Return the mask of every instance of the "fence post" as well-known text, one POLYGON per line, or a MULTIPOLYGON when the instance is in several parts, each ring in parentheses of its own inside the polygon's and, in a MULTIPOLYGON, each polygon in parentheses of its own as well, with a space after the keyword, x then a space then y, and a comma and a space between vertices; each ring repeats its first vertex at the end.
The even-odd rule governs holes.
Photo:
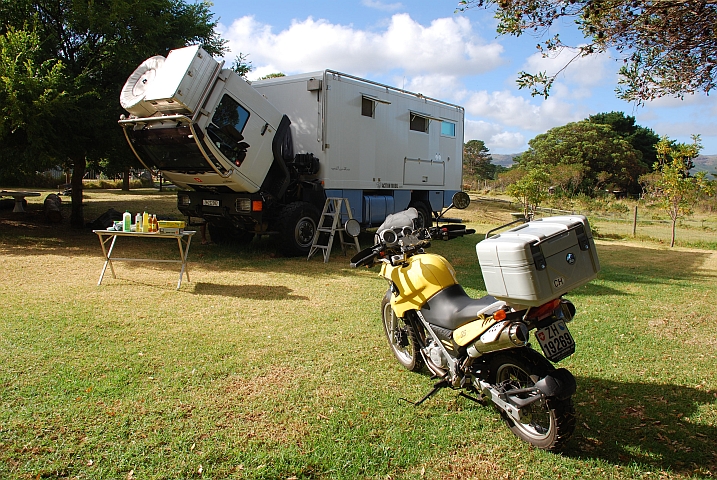
POLYGON ((632 236, 635 237, 636 235, 636 230, 638 214, 638 207, 639 206, 635 205, 634 210, 634 214, 632 232, 632 236))

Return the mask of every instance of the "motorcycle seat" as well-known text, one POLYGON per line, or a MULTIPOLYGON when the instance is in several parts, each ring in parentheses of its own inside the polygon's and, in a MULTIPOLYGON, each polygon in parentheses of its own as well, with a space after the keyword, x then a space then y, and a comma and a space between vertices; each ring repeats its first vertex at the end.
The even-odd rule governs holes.
POLYGON ((431 324, 451 330, 455 330, 461 326, 474 320, 478 317, 478 312, 482 311, 496 303, 495 309, 489 309, 485 313, 490 314, 505 304, 492 296, 485 296, 478 299, 472 299, 458 283, 443 290, 431 298, 421 310, 423 317, 431 324))

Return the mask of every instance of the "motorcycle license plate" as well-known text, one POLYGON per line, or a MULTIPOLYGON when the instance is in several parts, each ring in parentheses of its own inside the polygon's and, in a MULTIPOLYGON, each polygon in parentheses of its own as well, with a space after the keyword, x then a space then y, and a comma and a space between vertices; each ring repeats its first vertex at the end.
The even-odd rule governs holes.
POLYGON ((202 204, 205 206, 213 206, 217 207, 220 205, 219 200, 215 200, 203 199, 202 204))
POLYGON ((567 327, 563 321, 559 320, 544 328, 537 330, 535 336, 542 349, 545 356, 552 362, 557 362, 571 355, 575 352, 575 343, 567 327))

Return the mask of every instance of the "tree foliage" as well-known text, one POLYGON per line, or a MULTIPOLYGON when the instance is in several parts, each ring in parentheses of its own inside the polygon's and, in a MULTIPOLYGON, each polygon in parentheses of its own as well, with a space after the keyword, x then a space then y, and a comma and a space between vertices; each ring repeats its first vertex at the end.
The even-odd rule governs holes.
POLYGON ((677 143, 664 136, 657 145, 658 161, 655 166, 655 173, 641 178, 650 196, 657 200, 659 206, 667 212, 672 221, 671 236, 671 247, 674 247, 677 220, 683 216, 691 214, 695 204, 704 196, 714 194, 714 185, 706 179, 706 172, 699 172, 694 176, 690 176, 686 165, 699 155, 701 147, 699 136, 693 136, 693 144, 677 143))
POLYGON ((651 167, 657 160, 656 144, 660 141, 660 137, 651 129, 636 124, 634 116, 628 116, 623 112, 614 112, 602 113, 589 116, 588 120, 592 123, 609 125, 614 133, 628 141, 633 148, 641 153, 642 157, 642 161, 646 166, 651 167))
MULTIPOLYGON (((460 0, 458 11, 474 7, 497 7, 498 33, 519 36, 526 31, 547 38, 536 46, 546 56, 558 53, 568 47, 574 48, 575 55, 563 68, 567 67, 574 59, 611 50, 616 51, 623 61, 617 93, 620 98, 640 103, 664 96, 681 96, 698 92, 708 93, 714 89, 717 75, 717 3, 713 0, 518 0, 505 1, 492 0, 460 0), (558 33, 549 37, 551 27, 565 24, 566 20, 574 23, 588 42, 582 45, 566 45, 558 33)), ((533 95, 547 96, 557 74, 521 72, 518 82, 521 88, 531 88, 533 95)))
POLYGON ((515 159, 521 165, 541 164, 550 167, 559 167, 563 170, 556 170, 561 181, 566 182, 569 190, 593 195, 597 189, 622 190, 633 192, 639 191, 638 177, 647 172, 648 168, 641 160, 641 154, 625 139, 614 133, 610 125, 598 124, 585 120, 550 129, 546 134, 540 134, 529 142, 530 149, 515 159), (569 170, 564 167, 571 166, 569 170))
POLYGON ((126 79, 139 64, 148 57, 190 44, 200 43, 212 54, 223 53, 224 43, 214 31, 216 24, 206 2, 188 4, 183 0, 107 0, 102 2, 67 0, 49 2, 38 0, 0 0, 0 17, 5 20, 0 26, 0 33, 7 48, 3 62, 10 58, 9 66, 3 65, 0 98, 12 100, 1 104, 3 122, 0 126, 0 170, 17 168, 6 159, 22 157, 19 168, 32 171, 35 163, 28 161, 39 149, 42 157, 60 164, 69 163, 73 169, 72 224, 79 227, 84 223, 82 208, 82 179, 87 164, 105 159, 120 163, 134 161, 117 124, 120 113, 119 94, 126 79), (27 47, 27 55, 18 57, 13 62, 10 57, 13 46, 24 42, 27 47))
POLYGON ((482 180, 489 179, 493 179, 495 175, 496 166, 492 164, 492 157, 483 140, 470 140, 464 144, 463 155, 464 165, 468 176, 482 180))
POLYGON ((248 55, 240 52, 235 58, 231 65, 231 69, 241 77, 246 78, 247 76, 254 68, 251 61, 248 59, 248 55))
POLYGON ((535 213, 536 209, 548 196, 550 184, 550 177, 546 166, 538 163, 536 164, 525 164, 514 168, 520 177, 506 188, 506 193, 514 198, 522 205, 524 218, 527 218, 535 213))
POLYGON ((2 110, 0 117, 0 138, 4 142, 0 152, 0 166, 2 170, 18 173, 40 169, 54 164, 57 140, 51 134, 53 130, 51 121, 65 111, 69 100, 64 90, 67 79, 65 73, 65 66, 60 60, 44 58, 40 50, 40 38, 34 29, 17 29, 10 26, 0 38, 0 103, 2 110))

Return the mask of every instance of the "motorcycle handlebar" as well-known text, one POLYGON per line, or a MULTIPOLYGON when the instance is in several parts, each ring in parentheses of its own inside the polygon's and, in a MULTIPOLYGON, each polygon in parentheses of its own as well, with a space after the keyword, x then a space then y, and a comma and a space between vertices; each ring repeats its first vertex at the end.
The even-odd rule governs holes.
POLYGON ((430 239, 437 239, 447 240, 475 233, 475 229, 468 229, 463 225, 447 225, 440 227, 433 227, 423 230, 414 232, 420 243, 399 247, 395 246, 392 248, 383 242, 363 250, 351 258, 350 265, 353 269, 362 266, 373 266, 377 258, 385 256, 395 249, 398 254, 400 250, 406 253, 413 252, 420 248, 426 248, 430 247, 430 239))
POLYGON ((355 268, 362 266, 372 266, 376 258, 380 255, 381 251, 381 244, 379 244, 363 250, 352 257, 350 261, 350 267, 355 268))

